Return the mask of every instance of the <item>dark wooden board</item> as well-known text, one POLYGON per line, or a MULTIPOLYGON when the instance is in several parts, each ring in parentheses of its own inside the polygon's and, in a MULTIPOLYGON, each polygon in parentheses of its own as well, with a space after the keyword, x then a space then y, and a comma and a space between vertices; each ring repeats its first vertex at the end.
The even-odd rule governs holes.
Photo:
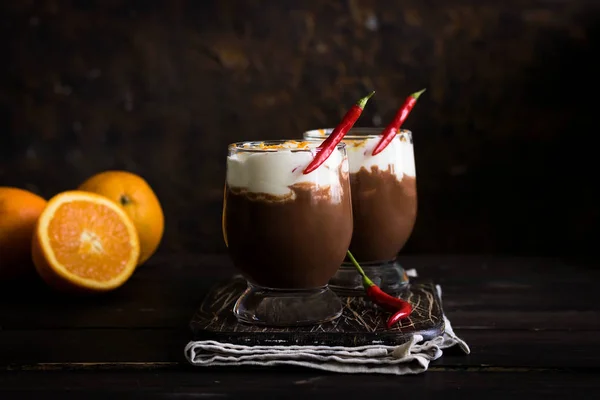
POLYGON ((235 302, 247 287, 245 279, 238 275, 219 283, 209 292, 190 322, 190 326, 196 340, 214 340, 229 343, 252 345, 304 345, 357 346, 375 344, 384 344, 393 345, 405 342, 415 334, 421 334, 427 340, 443 333, 444 325, 442 305, 432 282, 413 283, 408 292, 403 298, 411 303, 413 310, 412 315, 390 330, 385 325, 389 313, 382 310, 363 297, 340 296, 343 306, 343 314, 337 319, 327 323, 311 326, 281 328, 257 326, 238 322, 232 311, 235 302))

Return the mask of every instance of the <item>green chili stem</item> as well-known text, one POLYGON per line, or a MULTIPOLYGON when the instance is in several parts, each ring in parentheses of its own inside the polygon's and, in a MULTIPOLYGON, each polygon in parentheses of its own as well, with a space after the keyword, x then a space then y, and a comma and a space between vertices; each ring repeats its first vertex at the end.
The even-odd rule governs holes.
POLYGON ((351 261, 362 277, 364 283, 368 285, 370 287, 375 286, 375 285, 367 276, 364 271, 359 264, 350 251, 348 249, 347 254, 351 261))

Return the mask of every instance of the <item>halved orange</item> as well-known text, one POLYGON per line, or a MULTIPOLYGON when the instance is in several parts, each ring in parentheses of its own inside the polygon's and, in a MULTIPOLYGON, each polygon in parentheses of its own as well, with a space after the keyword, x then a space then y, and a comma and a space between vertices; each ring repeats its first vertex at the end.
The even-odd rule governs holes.
POLYGON ((140 255, 140 243, 136 228, 130 217, 116 203, 103 196, 85 191, 68 191, 59 194, 52 198, 38 220, 32 244, 32 257, 37 271, 44 281, 55 289, 79 292, 103 292, 113 290, 124 284, 134 272, 140 255))

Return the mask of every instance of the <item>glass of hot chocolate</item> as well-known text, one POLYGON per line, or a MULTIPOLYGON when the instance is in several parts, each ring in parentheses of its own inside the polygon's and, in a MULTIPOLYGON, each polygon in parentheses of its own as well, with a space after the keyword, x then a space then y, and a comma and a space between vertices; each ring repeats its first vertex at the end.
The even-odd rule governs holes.
MULTIPOLYGON (((411 235, 416 219, 417 207, 416 174, 411 131, 401 130, 387 147, 375 156, 371 155, 380 138, 381 128, 353 128, 342 139, 346 143, 349 162, 354 228, 350 246, 350 250, 370 278, 387 293, 401 294, 408 287, 408 277, 396 258, 411 235)), ((364 291, 360 277, 351 263, 347 259, 330 281, 330 286, 338 291, 353 294, 364 291)), ((304 132, 304 140, 321 141, 331 133, 332 129, 320 129, 304 132)))
POLYGON ((342 305, 335 293, 328 287, 328 283, 343 262, 352 236, 353 225, 348 163, 345 144, 340 143, 326 161, 313 172, 304 175, 304 170, 314 157, 318 143, 277 140, 270 141, 234 143, 228 146, 227 169, 223 211, 223 234, 231 257, 235 266, 247 280, 248 287, 235 304, 233 311, 238 320, 245 323, 275 326, 294 326, 318 324, 335 319, 341 315, 342 305))

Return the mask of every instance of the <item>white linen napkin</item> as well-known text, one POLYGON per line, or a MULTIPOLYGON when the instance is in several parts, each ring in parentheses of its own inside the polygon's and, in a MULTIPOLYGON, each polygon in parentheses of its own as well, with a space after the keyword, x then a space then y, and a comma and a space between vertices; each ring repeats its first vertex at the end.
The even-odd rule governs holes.
MULTIPOLYGON (((286 365, 299 366, 340 373, 372 373, 401 375, 422 373, 428 369, 430 362, 441 357, 444 349, 457 345, 466 354, 470 353, 469 346, 454 333, 450 321, 444 316, 445 330, 442 335, 427 341, 420 335, 415 335, 407 342, 397 346, 381 345, 371 345, 351 347, 337 346, 251 346, 217 342, 209 340, 203 341, 190 341, 185 348, 185 357, 193 366, 269 366, 286 365)), ((441 287, 436 285, 438 293, 441 299, 441 287)), ((408 275, 416 276, 416 272, 412 269, 408 275)))

